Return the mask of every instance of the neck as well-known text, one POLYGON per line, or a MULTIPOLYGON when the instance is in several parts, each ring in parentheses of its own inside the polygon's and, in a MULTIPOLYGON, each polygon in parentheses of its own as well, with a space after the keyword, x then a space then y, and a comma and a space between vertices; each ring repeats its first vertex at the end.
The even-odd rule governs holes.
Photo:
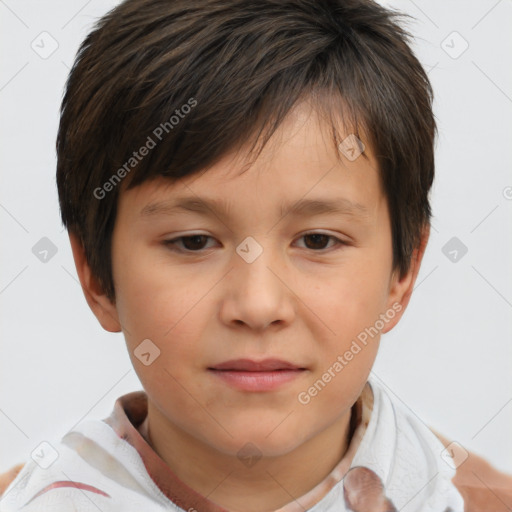
MULTIPOLYGON (((244 465, 238 457, 223 453, 191 436, 163 417, 158 409, 148 402, 148 415, 139 430, 148 443, 159 456, 182 481, 194 490, 218 505, 231 511, 256 512, 275 510, 304 495, 322 481, 344 457, 358 419, 348 411, 326 429, 287 454, 276 457, 263 457, 255 462, 250 460, 244 465)), ((351 448, 350 458, 343 461, 346 466, 344 472, 348 471, 354 452, 351 448)))

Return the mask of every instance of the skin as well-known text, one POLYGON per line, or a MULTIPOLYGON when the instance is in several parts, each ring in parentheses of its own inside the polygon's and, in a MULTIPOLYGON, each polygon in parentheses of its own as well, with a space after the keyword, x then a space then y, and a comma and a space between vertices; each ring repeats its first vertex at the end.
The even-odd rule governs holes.
POLYGON ((2 495, 10 484, 17 476, 19 472, 20 472, 24 465, 23 462, 12 467, 6 472, 0 474, 0 496, 2 495))
POLYGON ((150 445, 179 477, 192 488, 230 510, 247 512, 277 509, 308 491, 325 478, 346 452, 350 410, 365 384, 378 350, 380 334, 374 337, 306 406, 298 401, 298 394, 308 389, 350 346, 361 330, 374 325, 379 316, 400 303, 402 309, 381 329, 383 334, 394 327, 407 307, 428 238, 428 227, 424 232, 421 246, 415 251, 409 273, 401 278, 392 269, 392 243, 389 213, 372 148, 365 142, 367 159, 337 159, 327 128, 306 101, 294 109, 244 175, 239 171, 247 162, 245 153, 229 154, 205 172, 171 183, 162 177, 121 193, 113 235, 112 254, 116 302, 111 304, 91 272, 77 237, 69 234, 77 270, 89 306, 107 332, 123 332, 131 360, 148 396, 147 434, 150 445), (306 369, 296 378, 273 391, 251 392, 236 390, 213 375, 207 368, 224 361, 240 358, 286 360, 306 369), (195 212, 154 215, 143 220, 138 214, 148 203, 172 199, 182 194, 226 199, 229 211, 203 216, 195 212), (339 196, 365 206, 365 215, 325 214, 297 217, 278 213, 282 203, 291 205, 303 198, 327 199, 339 196), (149 367, 142 364, 133 352, 144 339, 150 339, 162 353, 149 367), (235 250, 248 235, 254 238, 264 251, 249 264, 235 250), (198 233, 212 237, 174 250, 163 241, 198 233), (248 468, 236 455, 248 442, 256 446, 259 460, 248 468), (303 237, 313 231, 338 238, 346 243, 337 246, 334 239, 303 237))

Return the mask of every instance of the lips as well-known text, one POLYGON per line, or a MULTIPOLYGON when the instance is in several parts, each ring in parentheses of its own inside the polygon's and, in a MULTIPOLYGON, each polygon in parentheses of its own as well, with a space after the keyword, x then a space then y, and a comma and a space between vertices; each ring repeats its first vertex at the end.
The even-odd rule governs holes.
POLYGON ((233 389, 247 393, 253 393, 272 392, 280 389, 299 378, 308 370, 290 362, 277 359, 267 359, 260 361, 256 361, 249 359, 237 359, 224 362, 207 369, 217 382, 221 382, 233 389))
POLYGON ((273 359, 267 359, 258 362, 248 359, 239 359, 235 360, 230 360, 209 368, 213 370, 224 371, 259 372, 270 372, 284 370, 303 370, 304 368, 283 360, 273 359))

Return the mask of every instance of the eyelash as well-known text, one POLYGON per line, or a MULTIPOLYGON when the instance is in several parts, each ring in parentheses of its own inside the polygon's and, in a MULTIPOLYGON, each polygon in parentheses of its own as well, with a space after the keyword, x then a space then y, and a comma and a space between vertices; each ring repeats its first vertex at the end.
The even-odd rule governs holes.
MULTIPOLYGON (((197 253, 199 254, 206 251, 206 249, 201 249, 196 251, 188 249, 176 248, 179 241, 192 238, 199 237, 214 238, 204 234, 199 233, 185 236, 181 236, 176 238, 163 241, 163 244, 168 247, 172 250, 178 252, 185 253, 197 253)), ((307 236, 318 235, 324 236, 335 241, 335 245, 330 248, 317 250, 309 249, 314 252, 320 253, 329 251, 331 249, 337 250, 341 248, 341 246, 347 246, 348 243, 334 236, 323 233, 313 232, 303 234, 300 238, 303 238, 307 236)))

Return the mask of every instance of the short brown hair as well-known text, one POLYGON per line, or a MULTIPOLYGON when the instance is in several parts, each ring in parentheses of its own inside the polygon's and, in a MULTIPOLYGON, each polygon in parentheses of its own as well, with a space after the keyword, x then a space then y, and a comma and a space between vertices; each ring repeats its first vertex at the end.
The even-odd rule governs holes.
POLYGON ((335 117, 374 149, 391 216, 393 267, 403 275, 408 271, 413 251, 419 245, 422 230, 430 221, 431 212, 428 196, 434 176, 434 141, 437 129, 432 109, 433 93, 428 77, 409 45, 412 36, 397 22, 406 15, 367 0, 125 0, 99 20, 80 48, 66 85, 57 140, 57 181, 62 221, 82 241, 88 263, 110 300, 115 301, 111 262, 111 243, 121 179, 123 187, 131 188, 160 175, 175 180, 208 168, 226 153, 253 141, 251 152, 258 142, 259 151, 295 104, 304 97, 310 97, 331 120, 333 139, 337 145, 341 139, 335 127, 335 117), (151 146, 143 158, 135 158, 134 151, 151 146))

